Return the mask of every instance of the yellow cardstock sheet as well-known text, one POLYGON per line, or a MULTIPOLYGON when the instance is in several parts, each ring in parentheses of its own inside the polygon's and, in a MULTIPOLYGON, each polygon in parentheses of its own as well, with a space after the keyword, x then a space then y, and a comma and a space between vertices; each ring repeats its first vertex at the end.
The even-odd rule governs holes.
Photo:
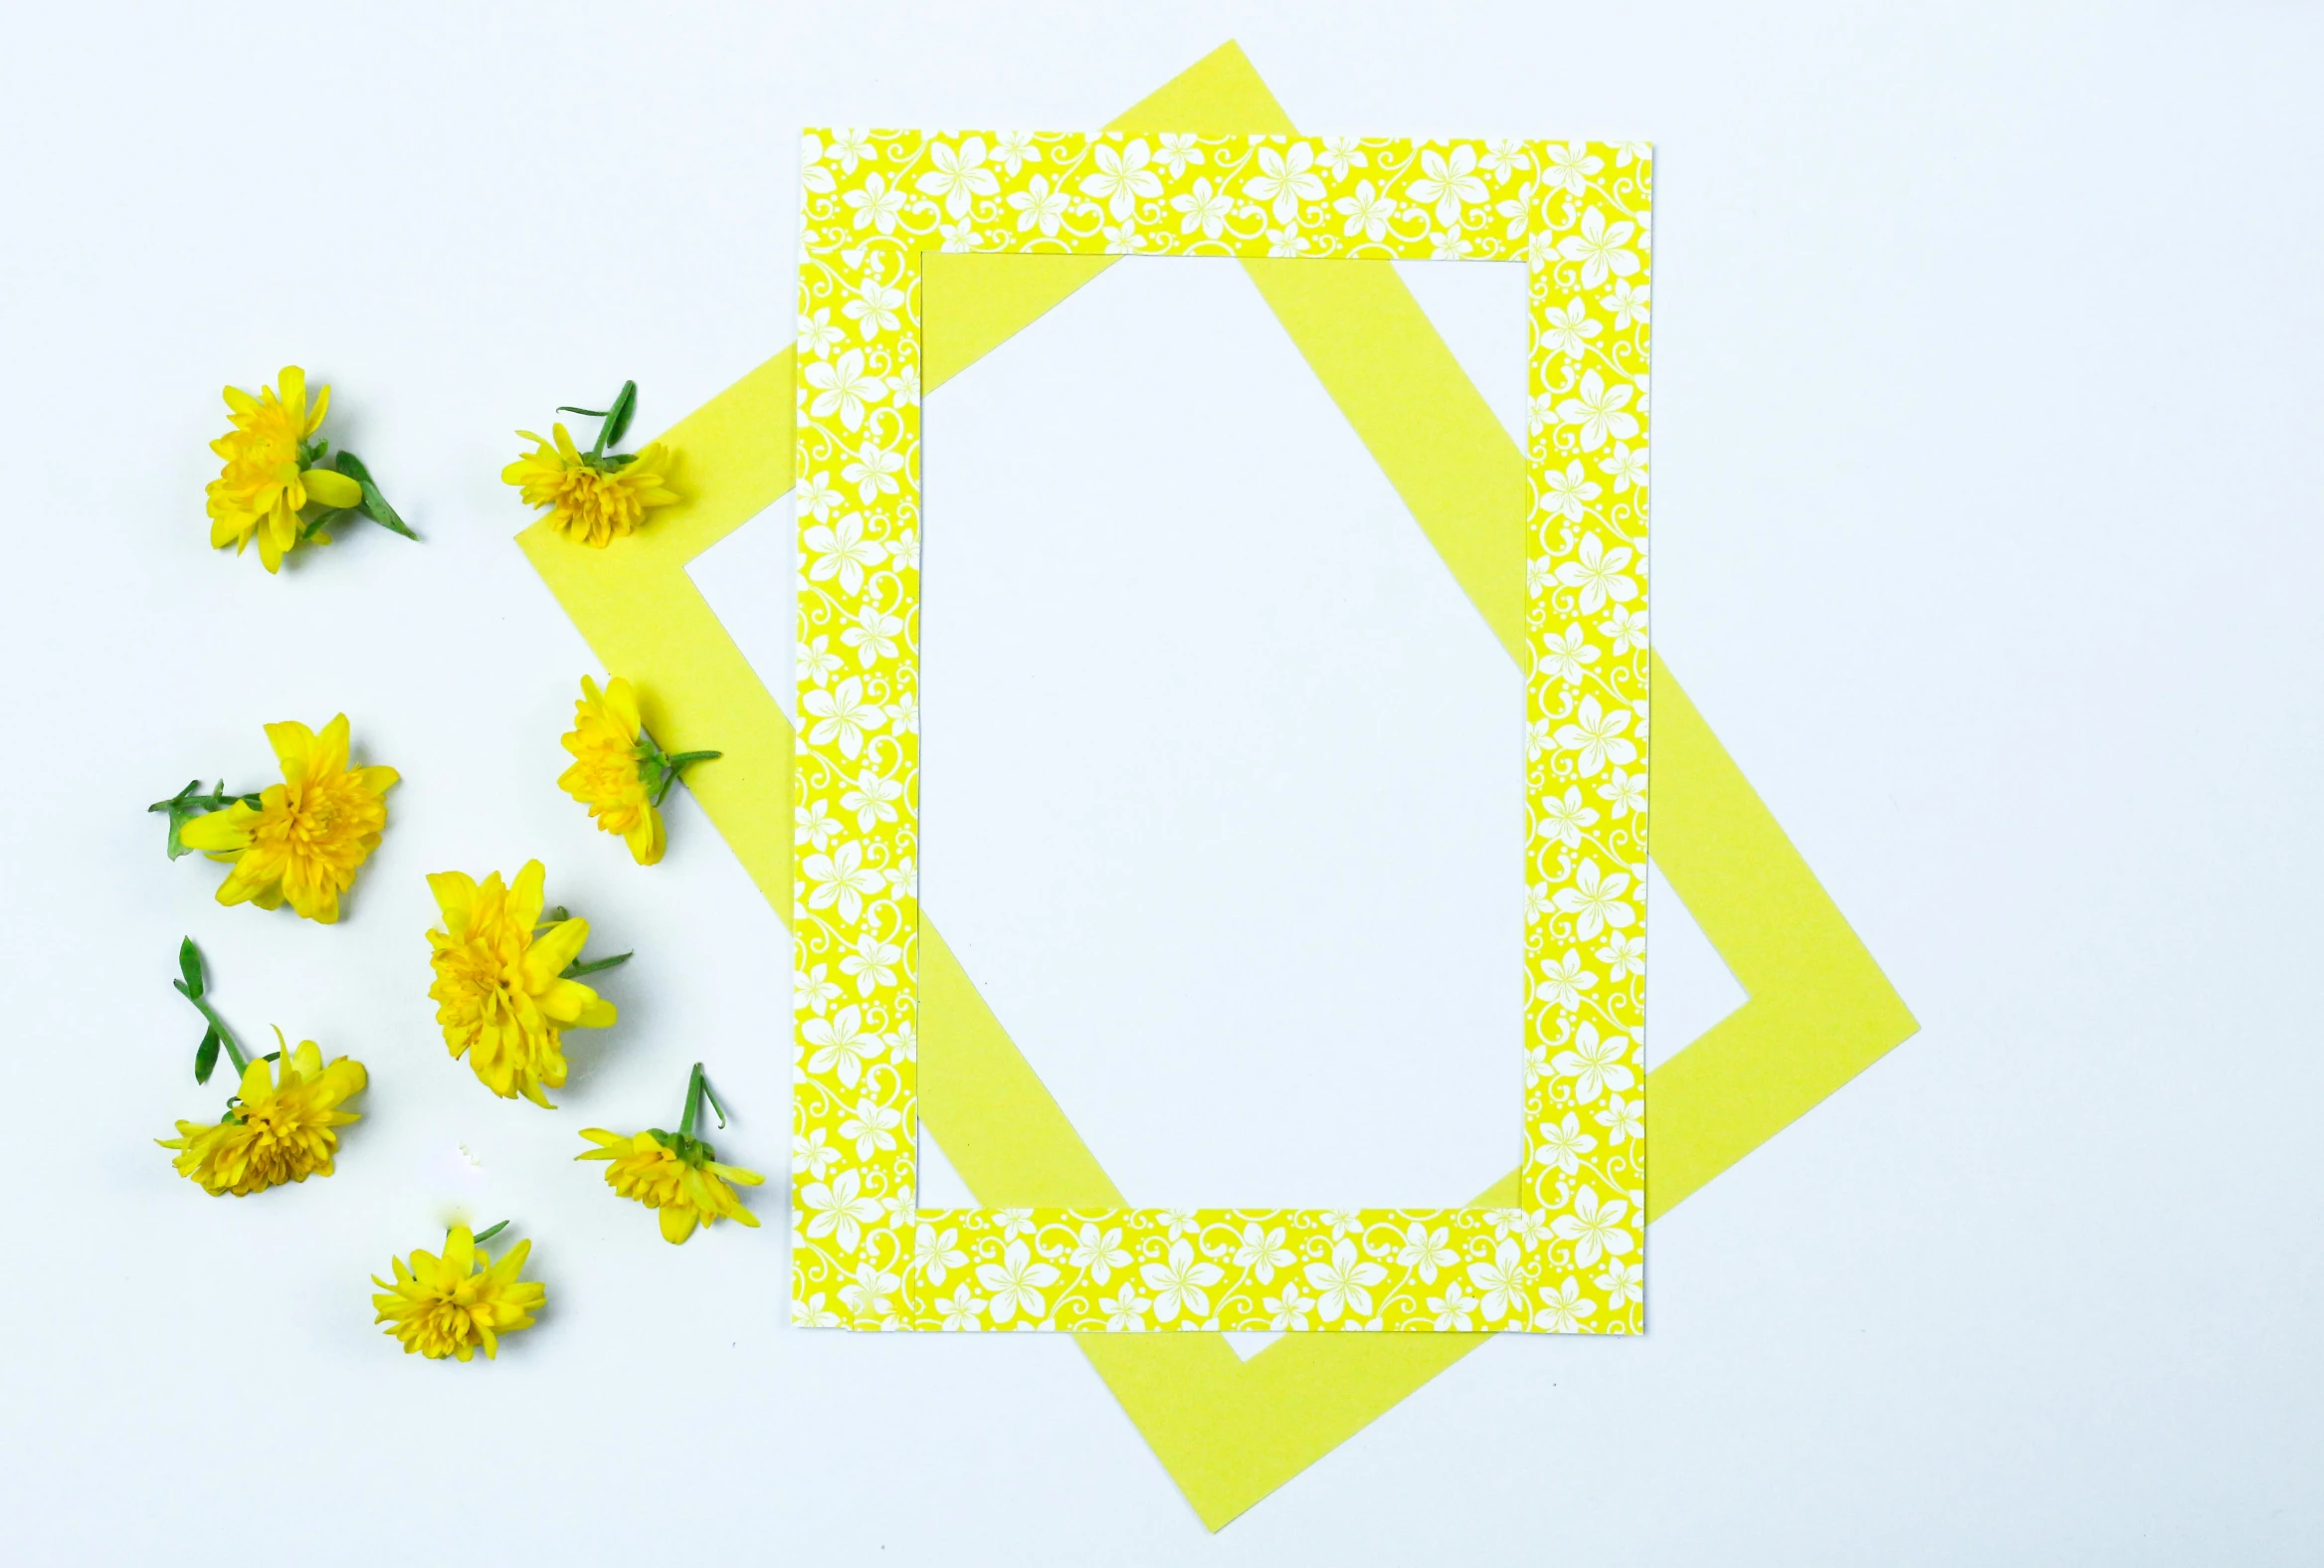
POLYGON ((1642 1323, 1646 1138, 1643 1061, 1648 651, 1646 572, 1648 149, 1636 145, 1163 132, 810 131, 803 137, 795 466, 799 561, 795 806, 796 1127, 805 1144, 794 1178, 796 1321, 862 1329, 1638 1331, 1642 1323), (1521 261, 1528 269, 1530 451, 1497 506, 1524 516, 1525 593, 1527 875, 1524 1051, 1518 1201, 1477 1208, 916 1208, 915 1131, 921 960, 931 941, 917 900, 921 328, 944 298, 922 276, 927 254, 1209 257, 1243 262, 1270 297, 1329 314, 1333 273, 1396 262, 1521 261))
MULTIPOLYGON (((1655 860, 1750 999, 1651 1075, 1656 1152, 1643 1207, 1650 1221, 1757 1147, 1915 1031, 1914 1021, 1665 667, 1653 659, 1655 860)), ((779 501, 790 489, 797 359, 789 348, 663 436, 684 455, 686 500, 609 551, 581 549, 536 523, 518 541, 606 667, 640 684, 648 722, 668 746, 722 746, 726 759, 688 781, 696 798, 781 916, 794 919, 793 733, 781 710, 686 575, 687 562, 779 501)), ((1344 264, 1253 275, 1322 381, 1502 644, 1528 665, 1526 463, 1389 268, 1378 262, 1344 264)), ((1288 1334, 1246 1362, 1214 1332, 1074 1336, 1207 1525, 1218 1529, 1484 1340, 1483 1333, 1288 1334)), ((1122 1199, 931 926, 920 926, 921 1020, 916 1106, 981 1204, 996 1208, 1116 1209, 1122 1199)), ((930 389, 1035 319, 1111 261, 1098 255, 1029 271, 991 254, 929 254, 921 281, 928 315, 919 382, 930 389)), ((1128 133, 1290 133, 1288 119, 1232 44, 1199 64, 1112 126, 1128 133)), ((1520 1194, 1515 1172, 1477 1203, 1513 1207, 1520 1194)))

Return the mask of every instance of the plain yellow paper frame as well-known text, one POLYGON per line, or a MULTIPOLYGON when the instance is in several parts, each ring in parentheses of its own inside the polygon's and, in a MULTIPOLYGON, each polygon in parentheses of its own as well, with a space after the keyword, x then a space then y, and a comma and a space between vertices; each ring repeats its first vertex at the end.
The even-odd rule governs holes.
MULTIPOLYGON (((1772 1137, 1917 1030, 1915 1021, 1660 660, 1655 660, 1655 860, 1750 1000, 1649 1077, 1657 1144, 1646 1197, 1650 1221, 1772 1137)), ((667 746, 722 746, 725 759, 690 778, 688 786, 778 914, 789 921, 791 886, 791 726, 686 574, 686 565, 790 490, 793 362, 788 348, 664 434, 684 456, 687 499, 612 550, 580 549, 538 523, 518 536, 521 546, 606 668, 640 685, 647 720, 667 746)), ((1219 1529, 1479 1344, 1485 1334, 1287 1335, 1246 1363, 1216 1334, 1074 1336, 1206 1525, 1219 1529)), ((1523 461, 1394 275, 1354 264, 1333 270, 1353 298, 1269 301, 1496 634, 1514 651, 1523 648, 1521 550, 1503 531, 1523 526, 1491 474, 1523 461), (1425 402, 1438 445, 1419 443, 1400 401, 1425 402)), ((918 1087, 921 1113, 980 1203, 1112 1206, 1120 1195, 932 932, 920 972, 946 1036, 927 1050, 918 1087)), ((1109 263, 1103 259, 1050 264, 1031 273, 988 257, 929 258, 929 288, 956 286, 960 298, 931 313, 924 384, 933 387, 1033 320, 1109 263)), ((1239 49, 1228 44, 1125 115, 1115 126, 1289 130, 1289 122, 1239 49)), ((1514 1175, 1479 1201, 1514 1197, 1514 1175)))

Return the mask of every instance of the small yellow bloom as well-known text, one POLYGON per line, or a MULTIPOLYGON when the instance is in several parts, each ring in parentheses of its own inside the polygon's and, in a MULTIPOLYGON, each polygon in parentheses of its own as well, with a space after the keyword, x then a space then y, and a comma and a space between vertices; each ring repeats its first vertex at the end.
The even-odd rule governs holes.
POLYGON ((637 865, 655 865, 662 859, 666 845, 665 830, 643 771, 640 743, 643 726, 634 691, 627 681, 616 677, 601 693, 592 679, 584 677, 574 729, 562 736, 562 744, 577 759, 558 779, 559 787, 585 805, 602 830, 623 836, 637 865))
POLYGON ((724 1218, 755 1229, 760 1223, 740 1202, 728 1182, 757 1187, 764 1179, 758 1173, 716 1162, 708 1145, 701 1140, 651 1129, 630 1135, 592 1127, 580 1134, 597 1145, 575 1159, 612 1161, 605 1172, 606 1183, 619 1195, 660 1211, 660 1228, 666 1241, 682 1245, 698 1223, 706 1226, 724 1218))
POLYGON ((280 391, 266 386, 258 398, 232 386, 223 389, 233 428, 211 447, 226 462, 220 478, 206 488, 213 547, 234 543, 239 554, 257 534, 266 570, 273 573, 297 540, 300 509, 310 501, 333 507, 354 507, 363 501, 361 487, 347 475, 309 466, 308 440, 323 423, 330 399, 327 384, 309 407, 303 373, 298 366, 287 366, 279 373, 280 391))
POLYGON ((316 1043, 308 1041, 281 1054, 278 1078, 266 1059, 250 1063, 242 1077, 238 1096, 225 1120, 213 1125, 179 1120, 177 1140, 157 1140, 163 1148, 182 1150, 173 1163, 180 1174, 198 1182, 212 1195, 245 1196, 285 1182, 303 1182, 310 1174, 331 1176, 338 1128, 361 1118, 337 1107, 367 1085, 363 1065, 343 1056, 325 1066, 316 1043))
POLYGON ((428 932, 436 980, 428 993, 439 1005, 437 1016, 453 1058, 467 1054, 478 1078, 501 1097, 523 1096, 549 1107, 541 1088, 562 1086, 568 1067, 560 1049, 563 1028, 612 1026, 618 1011, 588 986, 560 976, 577 957, 589 933, 586 919, 565 918, 540 929, 545 872, 540 862, 530 861, 507 887, 496 871, 481 884, 463 873, 435 874, 428 879, 442 912, 444 928, 428 932))
POLYGON ((496 1357, 497 1336, 532 1326, 534 1312, 545 1303, 545 1285, 518 1277, 531 1244, 519 1242, 497 1264, 477 1244, 469 1226, 452 1228, 442 1258, 423 1250, 392 1260, 394 1281, 372 1277, 385 1293, 374 1294, 375 1322, 392 1324, 387 1332, 403 1344, 405 1351, 440 1360, 451 1356, 467 1363, 480 1345, 488 1359, 496 1357))
POLYGON ((349 725, 345 714, 336 715, 318 736, 301 722, 269 723, 265 729, 280 761, 285 782, 265 789, 256 808, 242 802, 185 823, 180 842, 236 867, 216 892, 219 903, 230 905, 250 900, 271 911, 288 900, 298 915, 326 924, 337 921, 340 893, 352 884, 357 869, 379 843, 387 819, 382 793, 400 778, 389 766, 349 768, 349 725))
POLYGON ((660 443, 651 443, 634 455, 611 459, 580 452, 563 423, 553 425, 553 443, 527 430, 516 434, 535 443, 535 450, 503 468, 502 481, 519 488, 524 504, 547 508, 551 525, 578 542, 601 548, 641 527, 650 508, 677 502, 680 497, 668 487, 674 455, 660 443))

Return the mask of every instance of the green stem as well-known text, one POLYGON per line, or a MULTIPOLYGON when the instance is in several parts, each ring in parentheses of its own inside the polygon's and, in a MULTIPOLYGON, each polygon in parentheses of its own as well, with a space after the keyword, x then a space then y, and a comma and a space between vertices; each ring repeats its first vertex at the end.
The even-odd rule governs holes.
POLYGON ((249 1062, 228 1025, 206 999, 193 993, 183 981, 172 981, 173 986, 195 1006, 217 1032, 239 1078, 248 1068, 249 1062))
POLYGON ((692 1138, 705 1097, 716 1114, 721 1130, 726 1126, 726 1116, 722 1104, 708 1083, 702 1064, 698 1062, 692 1067, 685 1105, 679 1131, 680 1138, 692 1138))
POLYGON ((577 978, 625 963, 634 955, 634 951, 585 962, 577 959, 561 972, 560 978, 571 979, 577 978))
POLYGON ((510 1222, 504 1219, 480 1232, 472 1233, 474 1244, 481 1245, 489 1241, 506 1229, 510 1222))

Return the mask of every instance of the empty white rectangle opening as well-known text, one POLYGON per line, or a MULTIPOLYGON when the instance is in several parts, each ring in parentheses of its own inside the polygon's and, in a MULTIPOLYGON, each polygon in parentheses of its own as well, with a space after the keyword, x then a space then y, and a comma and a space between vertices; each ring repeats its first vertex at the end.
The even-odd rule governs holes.
MULTIPOLYGON (((1117 265, 926 398, 922 451, 920 883, 921 906, 1127 1201, 1137 1206, 1404 1206, 1467 1203, 1520 1160, 1524 895, 1523 693, 1519 674, 1239 265, 1228 260, 1131 258, 1117 265)), ((1467 287, 1502 301, 1515 406, 1523 406, 1523 267, 1449 263, 1431 294, 1467 287)))

